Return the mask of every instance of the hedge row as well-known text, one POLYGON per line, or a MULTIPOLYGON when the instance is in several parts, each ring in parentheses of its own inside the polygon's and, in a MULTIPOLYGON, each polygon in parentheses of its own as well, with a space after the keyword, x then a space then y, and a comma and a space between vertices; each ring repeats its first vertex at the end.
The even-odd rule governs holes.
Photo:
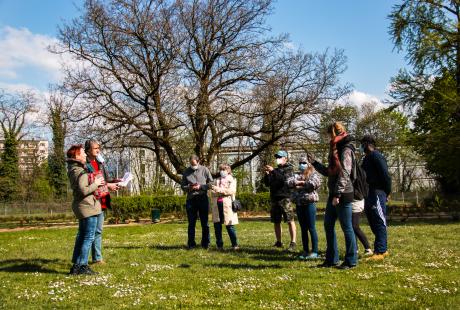
MULTIPOLYGON (((185 213, 185 208, 186 196, 171 196, 144 196, 116 197, 112 198, 112 207, 111 214, 117 219, 130 219, 150 217, 152 209, 158 209, 163 213, 185 213)), ((268 211, 270 204, 269 193, 260 193, 256 194, 248 193, 242 193, 236 197, 241 201, 245 211, 268 211)))
MULTIPOLYGON (((186 197, 170 195, 166 196, 148 196, 143 196, 119 197, 114 197, 112 201, 112 208, 111 215, 115 218, 117 222, 120 220, 146 218, 150 218, 152 209, 159 209, 163 214, 168 213, 177 213, 185 215, 185 207, 186 197)), ((459 210, 459 201, 455 200, 448 205, 440 207, 435 207, 431 205, 425 205, 419 206, 412 204, 405 204, 401 205, 393 204, 389 205, 387 211, 388 216, 422 216, 429 213, 437 213, 444 212, 458 216, 459 210)), ((241 202, 243 206, 243 211, 256 212, 269 212, 270 208, 270 201, 269 192, 264 193, 240 193, 237 197, 241 202)), ((317 208, 318 212, 324 212, 325 202, 317 203, 317 208)))

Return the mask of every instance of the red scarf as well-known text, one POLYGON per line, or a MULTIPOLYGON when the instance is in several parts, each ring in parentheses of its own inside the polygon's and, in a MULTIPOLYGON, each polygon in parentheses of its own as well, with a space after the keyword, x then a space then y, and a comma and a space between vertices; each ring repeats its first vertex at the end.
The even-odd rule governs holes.
POLYGON ((328 175, 331 176, 338 175, 341 169, 341 164, 337 148, 337 143, 338 143, 342 140, 349 135, 345 132, 343 132, 332 139, 331 138, 330 144, 329 159, 328 169, 327 167, 328 175))

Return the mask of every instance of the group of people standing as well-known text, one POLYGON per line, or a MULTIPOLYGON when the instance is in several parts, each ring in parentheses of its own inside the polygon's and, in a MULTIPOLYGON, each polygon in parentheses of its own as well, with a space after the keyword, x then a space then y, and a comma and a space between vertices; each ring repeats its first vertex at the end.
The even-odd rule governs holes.
MULTIPOLYGON (((326 237, 326 251, 325 260, 319 267, 337 267, 341 269, 347 269, 355 267, 358 261, 357 237, 364 246, 364 255, 374 260, 379 260, 388 255, 387 246, 386 202, 391 190, 391 180, 385 158, 376 148, 375 139, 371 136, 365 136, 359 140, 360 149, 364 154, 361 166, 365 173, 368 190, 363 197, 356 197, 355 181, 357 177, 358 163, 356 158, 355 139, 347 133, 345 127, 338 121, 328 127, 330 145, 327 165, 323 165, 310 153, 299 159, 298 172, 294 172, 293 166, 288 159, 288 153, 282 149, 275 154, 277 168, 266 164, 263 181, 270 189, 271 208, 270 213, 271 220, 274 224, 275 238, 274 247, 283 248, 281 221, 288 223, 290 241, 287 251, 296 252, 296 232, 294 204, 301 230, 302 251, 298 258, 304 260, 319 258, 318 239, 316 228, 316 204, 319 200, 318 189, 321 184, 320 174, 327 178, 328 195, 324 219, 324 226, 326 237), (373 251, 359 225, 360 215, 364 210, 375 239, 373 251), (343 262, 339 266, 339 256, 335 228, 337 218, 345 237, 345 253, 343 262)), ((110 191, 118 190, 118 180, 110 180, 104 165, 104 160, 100 153, 100 146, 95 140, 89 140, 84 145, 74 145, 67 152, 68 174, 74 197, 72 208, 79 222, 72 260, 73 265, 69 274, 96 274, 88 265, 90 251, 93 263, 103 263, 102 254, 102 231, 104 220, 104 209, 110 206, 110 191)), ((190 166, 183 172, 181 186, 186 194, 186 209, 188 221, 188 232, 187 249, 198 247, 195 240, 196 221, 200 220, 202 232, 201 237, 201 247, 207 249, 210 245, 210 233, 208 221, 209 210, 211 210, 217 248, 222 249, 224 244, 222 232, 224 224, 233 249, 238 251, 239 245, 235 225, 238 225, 238 215, 232 206, 235 199, 237 184, 229 164, 220 164, 218 177, 215 181, 208 168, 200 164, 197 156, 193 155, 189 158, 190 166)))
POLYGON ((319 199, 317 191, 321 181, 317 173, 327 177, 328 195, 324 219, 324 226, 326 237, 326 253, 324 262, 318 267, 337 267, 341 269, 347 269, 355 267, 358 261, 358 252, 356 238, 360 240, 364 247, 364 254, 372 260, 379 260, 388 255, 387 244, 386 200, 391 191, 391 180, 385 158, 375 147, 376 143, 372 136, 365 136, 359 140, 360 149, 364 156, 361 166, 365 173, 365 182, 367 182, 367 192, 357 199, 355 181, 357 177, 358 165, 354 143, 355 139, 347 133, 345 127, 339 122, 335 122, 328 127, 330 143, 327 165, 323 165, 310 153, 305 157, 299 158, 299 173, 293 173, 293 167, 288 161, 288 154, 284 151, 278 151, 275 155, 278 167, 266 166, 264 181, 270 188, 272 206, 271 211, 271 219, 274 224, 276 241, 274 246, 282 248, 281 235, 281 219, 288 223, 291 240, 288 250, 295 251, 296 243, 293 204, 295 204, 298 219, 301 229, 303 251, 298 259, 318 259, 318 239, 315 225, 316 221, 316 208, 315 204, 319 199), (364 209, 371 229, 375 236, 374 249, 371 249, 367 238, 359 226, 360 215, 364 209), (345 238, 345 253, 343 262, 339 266, 339 257, 335 227, 338 218, 345 238), (309 234, 311 241, 311 249, 309 245, 309 234))

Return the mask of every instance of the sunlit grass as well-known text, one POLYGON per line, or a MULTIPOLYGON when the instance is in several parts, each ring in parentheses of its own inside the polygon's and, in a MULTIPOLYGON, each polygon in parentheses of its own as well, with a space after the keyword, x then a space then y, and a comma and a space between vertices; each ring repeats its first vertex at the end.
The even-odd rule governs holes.
MULTIPOLYGON (((93 267, 101 273, 97 276, 67 276, 76 228, 19 231, 0 233, 0 308, 9 309, 50 308, 66 309, 73 308, 167 308, 296 309, 357 308, 456 309, 460 303, 459 290, 460 276, 459 223, 446 222, 394 225, 389 228, 391 256, 384 261, 372 263, 361 261, 356 269, 347 271, 313 268, 321 261, 307 262, 296 261, 289 253, 270 247, 274 241, 272 226, 268 221, 243 221, 237 227, 241 248, 238 252, 230 250, 228 236, 223 237, 227 250, 220 252, 212 248, 208 251, 200 249, 188 251, 184 247, 186 240, 186 223, 146 225, 133 225, 122 227, 106 227, 104 237, 104 254, 108 264, 93 267)), ((318 222, 320 248, 324 250, 325 244, 322 222, 318 222)), ((343 237, 338 227, 339 245, 343 246, 343 237)), ((370 238, 373 239, 367 226, 363 225, 370 238)), ((287 231, 283 240, 288 243, 287 231)), ((197 237, 201 234, 197 226, 197 237)))

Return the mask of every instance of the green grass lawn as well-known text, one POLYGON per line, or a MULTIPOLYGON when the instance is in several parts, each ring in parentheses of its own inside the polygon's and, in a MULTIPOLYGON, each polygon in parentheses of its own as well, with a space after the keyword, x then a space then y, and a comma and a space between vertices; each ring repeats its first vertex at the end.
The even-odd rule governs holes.
MULTIPOLYGON (((390 257, 382 262, 360 262, 357 268, 347 271, 313 268, 321 261, 309 262, 296 261, 290 254, 270 247, 274 241, 272 226, 268 221, 243 221, 237 228, 242 249, 236 252, 229 249, 222 252, 216 251, 214 246, 209 250, 186 250, 184 246, 186 239, 186 223, 143 225, 132 225, 121 227, 106 227, 104 233, 104 253, 107 264, 94 267, 101 273, 97 276, 67 276, 76 228, 64 228, 7 232, 0 233, 0 309, 56 308, 61 309, 94 308, 118 309, 129 308, 159 308, 298 309, 390 309, 460 309, 460 284, 460 224, 450 222, 395 224, 389 228, 390 257)), ((322 222, 318 222, 320 248, 324 250, 325 244, 322 222)), ((341 253, 343 253, 343 236, 337 227, 341 253)), ((363 225, 366 233, 373 239, 367 225, 363 225)), ((229 246, 228 236, 224 235, 225 246, 229 246)), ((287 232, 283 231, 284 239, 287 244, 287 232)))

